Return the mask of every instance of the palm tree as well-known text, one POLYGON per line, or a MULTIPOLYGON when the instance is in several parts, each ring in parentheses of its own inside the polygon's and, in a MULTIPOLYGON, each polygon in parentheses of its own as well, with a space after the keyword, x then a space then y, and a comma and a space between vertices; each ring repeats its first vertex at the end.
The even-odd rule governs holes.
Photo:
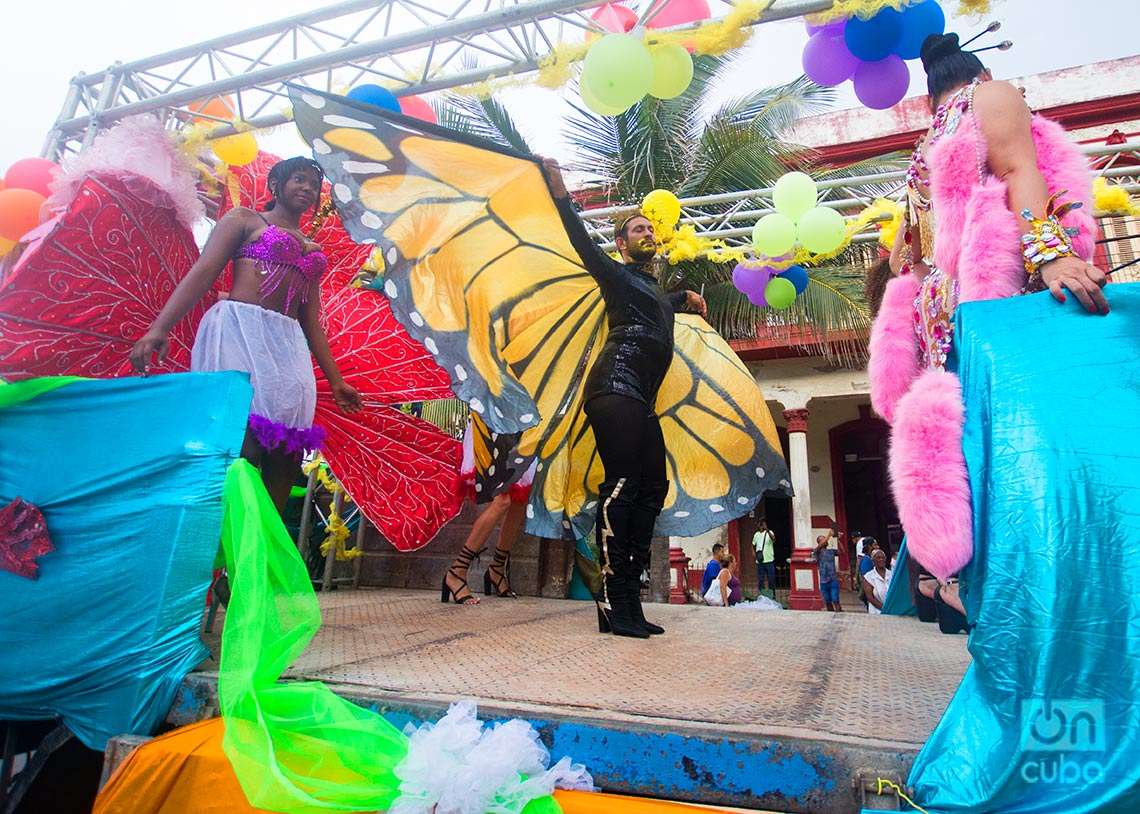
MULTIPOLYGON (((565 135, 576 154, 566 167, 589 175, 588 189, 614 205, 638 203, 652 189, 666 188, 683 198, 767 187, 788 170, 802 169, 820 180, 885 170, 885 162, 865 162, 839 170, 823 170, 816 153, 786 140, 785 134, 798 118, 828 109, 835 93, 802 77, 784 85, 757 90, 725 102, 710 113, 705 110, 712 87, 722 86, 735 67, 733 58, 695 57, 693 82, 680 97, 663 101, 649 97, 617 117, 601 117, 576 104, 565 126, 565 135)), ((769 338, 811 349, 837 363, 859 365, 865 360, 869 316, 862 289, 866 252, 855 249, 827 265, 809 269, 809 289, 786 311, 756 308, 730 284, 731 266, 705 261, 682 263, 665 281, 667 288, 682 286, 705 291, 711 323, 728 339, 769 338)), ((441 111, 440 124, 531 152, 507 110, 498 101, 451 97, 441 111)))

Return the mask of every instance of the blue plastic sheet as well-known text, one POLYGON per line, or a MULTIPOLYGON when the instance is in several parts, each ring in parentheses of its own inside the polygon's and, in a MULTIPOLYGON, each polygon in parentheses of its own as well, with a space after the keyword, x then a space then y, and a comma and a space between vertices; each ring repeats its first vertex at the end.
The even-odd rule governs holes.
POLYGON ((917 609, 914 603, 909 577, 908 566, 908 555, 905 537, 897 554, 888 591, 883 603, 882 614, 903 616, 917 615, 917 609))
POLYGON ((108 736, 152 732, 166 714, 182 677, 207 655, 198 633, 222 521, 222 489, 227 466, 239 454, 252 394, 246 374, 216 373, 76 382, 0 411, 0 506, 18 495, 42 509, 56 550, 41 558, 38 581, 0 571, 0 719, 61 718, 88 747, 101 750, 108 736))
POLYGON ((969 471, 974 513, 975 556, 961 575, 961 594, 974 628, 968 645, 974 660, 943 717, 917 759, 910 777, 918 802, 932 812, 1140 812, 1140 284, 1116 284, 1107 289, 1113 312, 1105 318, 1084 314, 1072 297, 1062 306, 1043 294, 997 302, 962 305, 956 315, 956 346, 951 362, 961 377, 966 408, 965 455, 969 471))

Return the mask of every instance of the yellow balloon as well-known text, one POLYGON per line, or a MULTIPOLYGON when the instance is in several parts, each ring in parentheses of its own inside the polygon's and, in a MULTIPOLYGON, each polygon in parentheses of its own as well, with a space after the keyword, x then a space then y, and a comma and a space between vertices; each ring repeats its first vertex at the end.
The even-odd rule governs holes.
POLYGON ((17 245, 17 241, 7 239, 0 237, 0 259, 6 255, 17 245))
POLYGON ((589 110, 601 116, 614 117, 626 111, 628 107, 622 108, 611 105, 607 105, 596 98, 588 84, 582 83, 579 86, 580 95, 583 102, 589 110))
POLYGON ((652 48, 650 52, 653 62, 653 79, 648 94, 659 99, 672 99, 682 94, 691 83, 694 71, 692 58, 687 50, 679 44, 667 44, 652 48))
POLYGON ((243 166, 252 162, 257 158, 259 150, 257 141, 253 133, 247 132, 236 134, 212 141, 211 146, 214 153, 220 160, 230 166, 243 166))
POLYGON ((661 224, 667 227, 674 227, 680 219, 681 211, 681 205, 679 200, 672 192, 662 189, 656 189, 645 196, 641 206, 641 212, 652 222, 661 224))

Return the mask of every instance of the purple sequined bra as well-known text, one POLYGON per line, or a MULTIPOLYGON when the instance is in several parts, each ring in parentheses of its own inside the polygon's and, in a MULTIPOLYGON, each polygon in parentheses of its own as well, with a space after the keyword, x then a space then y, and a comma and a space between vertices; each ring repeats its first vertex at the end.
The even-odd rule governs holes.
POLYGON ((303 242, 294 234, 274 224, 268 224, 257 239, 240 248, 235 257, 253 259, 263 277, 259 290, 260 296, 264 299, 271 295, 282 285, 286 286, 285 312, 289 312, 295 299, 306 303, 311 284, 323 275, 327 267, 327 258, 321 250, 305 251, 303 242))

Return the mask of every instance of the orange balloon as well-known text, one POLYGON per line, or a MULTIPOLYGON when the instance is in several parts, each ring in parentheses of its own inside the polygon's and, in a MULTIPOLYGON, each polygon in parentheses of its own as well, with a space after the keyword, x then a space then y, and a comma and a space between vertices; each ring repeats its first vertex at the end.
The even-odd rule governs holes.
POLYGON ((189 104, 188 108, 191 112, 205 114, 201 116, 194 117, 194 121, 211 122, 218 123, 214 120, 231 121, 236 117, 236 107, 231 96, 219 97, 215 96, 207 100, 200 100, 189 104))
POLYGON ((18 242, 22 236, 39 224, 40 209, 46 197, 32 190, 18 189, 5 189, 0 192, 0 238, 18 242))

